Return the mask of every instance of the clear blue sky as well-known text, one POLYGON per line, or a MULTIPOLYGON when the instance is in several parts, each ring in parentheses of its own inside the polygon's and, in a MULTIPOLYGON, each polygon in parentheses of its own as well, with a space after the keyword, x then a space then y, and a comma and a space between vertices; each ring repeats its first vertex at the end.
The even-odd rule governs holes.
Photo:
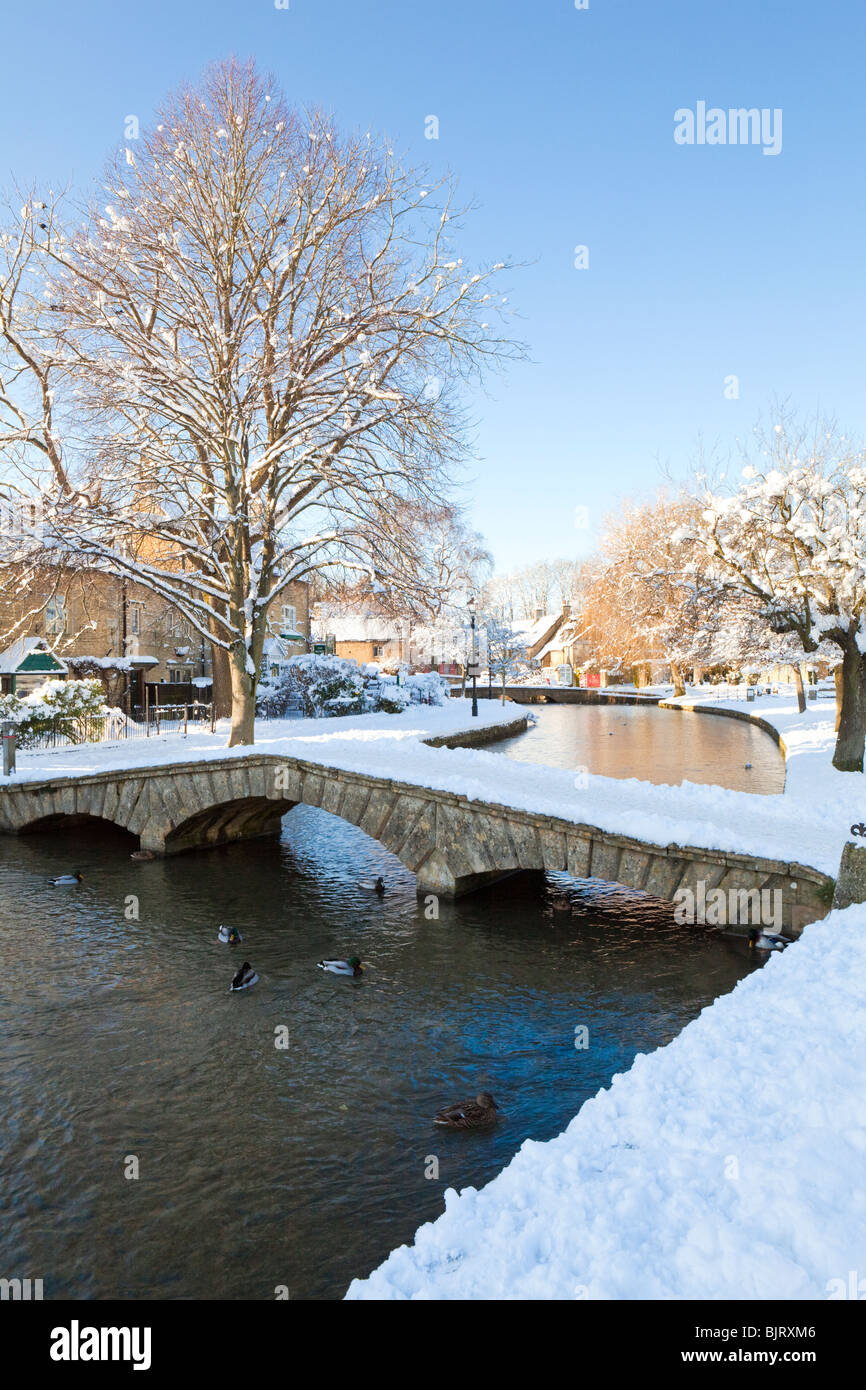
POLYGON ((864 195, 866 8, 854 0, 592 0, 583 12, 568 0, 296 0, 281 11, 269 0, 47 0, 8 7, 4 18, 4 81, 0 97, 0 178, 84 183, 123 136, 123 117, 134 112, 145 123, 160 95, 216 58, 253 55, 277 75, 291 99, 332 108, 342 123, 386 132, 411 161, 451 168, 479 207, 463 242, 465 256, 532 262, 513 277, 509 292, 532 356, 473 403, 478 427, 472 513, 502 568, 586 549, 602 517, 624 494, 651 494, 658 484, 657 459, 684 472, 699 437, 726 448, 750 429, 772 395, 788 396, 803 409, 826 408, 854 434, 864 430, 864 195), (701 101, 721 107, 782 108, 784 148, 775 158, 754 147, 674 144, 674 111, 701 101), (576 506, 588 508, 592 530, 581 535, 572 523, 576 506), (440 140, 425 140, 424 121, 432 113, 440 119, 440 140), (573 268, 577 244, 589 246, 589 270, 573 268), (739 400, 724 399, 725 377, 739 377, 739 400))

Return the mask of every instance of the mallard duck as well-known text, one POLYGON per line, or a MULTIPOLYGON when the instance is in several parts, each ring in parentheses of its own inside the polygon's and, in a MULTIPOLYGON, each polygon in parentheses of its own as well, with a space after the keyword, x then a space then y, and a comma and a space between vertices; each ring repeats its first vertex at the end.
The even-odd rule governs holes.
POLYGON ((749 933, 749 947, 764 950, 784 950, 788 945, 792 944, 792 940, 781 935, 762 931, 756 928, 752 928, 749 933))
POLYGON ((73 873, 59 876, 53 879, 49 880, 50 886, 75 886, 81 883, 83 876, 78 870, 73 873))
POLYGON ((330 973, 358 977, 365 970, 358 956, 353 956, 345 960, 323 960, 318 963, 318 967, 330 973))
POLYGON ((433 1124, 456 1129, 471 1129, 487 1127, 496 1124, 499 1107, 490 1093, 481 1091, 475 1099, 452 1105, 438 1112, 434 1118, 433 1124))
POLYGON ((376 879, 374 886, 374 890, 381 896, 385 894, 385 886, 383 878, 381 876, 376 879))
POLYGON ((236 992, 247 988, 255 984, 258 980, 258 976, 248 961, 245 961, 233 978, 230 987, 230 992, 236 992))
POLYGON ((221 925, 218 930, 218 940, 224 944, 238 944, 242 941, 242 937, 240 933, 236 928, 232 927, 231 928, 221 925))

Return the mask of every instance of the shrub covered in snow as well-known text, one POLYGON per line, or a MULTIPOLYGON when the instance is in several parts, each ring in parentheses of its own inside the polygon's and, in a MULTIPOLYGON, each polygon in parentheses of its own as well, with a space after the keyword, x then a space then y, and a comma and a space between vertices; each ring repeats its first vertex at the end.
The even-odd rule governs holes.
POLYGON ((259 686, 258 699, 259 707, 278 717, 286 712, 291 704, 299 702, 306 717, 362 713, 365 708, 365 683, 357 664, 352 661, 332 655, 315 655, 305 654, 292 658, 284 664, 279 677, 262 681, 259 686))
POLYGON ((331 655, 303 655, 292 658, 284 664, 278 677, 267 677, 260 682, 257 697, 259 711, 275 718, 284 717, 290 708, 299 705, 304 715, 310 717, 371 712, 400 713, 412 703, 441 705, 447 702, 447 686, 437 672, 406 675, 398 686, 395 679, 381 678, 379 666, 367 664, 359 667, 354 661, 331 655))
POLYGON ((42 735, 61 726, 64 734, 82 741, 100 738, 102 730, 90 722, 111 714, 124 719, 122 711, 110 709, 105 703, 103 686, 98 679, 83 680, 49 680, 32 692, 24 696, 9 694, 0 696, 0 719, 13 721, 17 726, 19 747, 26 748, 37 742, 42 735))
POLYGON ((436 671, 416 673, 407 677, 405 683, 405 688, 408 692, 413 703, 422 703, 439 706, 448 702, 448 685, 436 671))
POLYGON ((399 713, 408 707, 411 701, 411 696, 405 685, 398 685, 393 680, 382 685, 378 699, 377 708, 381 711, 387 713, 399 713))

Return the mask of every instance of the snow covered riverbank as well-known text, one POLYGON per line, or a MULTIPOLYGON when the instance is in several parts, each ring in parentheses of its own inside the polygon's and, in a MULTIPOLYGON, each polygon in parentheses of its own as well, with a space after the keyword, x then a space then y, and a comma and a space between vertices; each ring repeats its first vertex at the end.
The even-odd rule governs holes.
MULTIPOLYGON (((866 792, 861 774, 835 772, 830 763, 834 738, 832 706, 811 707, 800 717, 793 699, 764 699, 755 714, 779 727, 787 749, 787 783, 782 796, 764 796, 685 782, 678 786, 583 774, 575 777, 575 771, 507 759, 493 749, 431 747, 425 740, 496 727, 522 717, 521 706, 480 704, 476 720, 469 715, 469 701, 453 700, 443 707, 413 707, 401 714, 266 722, 257 726, 257 752, 302 759, 540 813, 553 815, 661 845, 681 844, 801 863, 835 876, 852 821, 866 820, 866 792)), ((15 781, 81 776, 102 771, 247 756, 248 748, 225 749, 225 731, 203 731, 157 738, 20 755, 15 781)), ((660 720, 711 716, 660 709, 660 720)), ((731 706, 741 713, 752 710, 741 703, 731 706)))
MULTIPOLYGON (((631 1069, 586 1103, 562 1135, 544 1144, 527 1140, 505 1170, 481 1191, 445 1192, 445 1214, 417 1231, 414 1246, 397 1249, 370 1277, 352 1282, 348 1299, 823 1299, 843 1296, 853 1269, 866 1281, 866 1033, 866 906, 856 906, 806 927, 800 941, 709 1007, 668 1046, 636 1059, 631 1069)), ((508 1096, 497 1096, 507 1113, 508 1096)))

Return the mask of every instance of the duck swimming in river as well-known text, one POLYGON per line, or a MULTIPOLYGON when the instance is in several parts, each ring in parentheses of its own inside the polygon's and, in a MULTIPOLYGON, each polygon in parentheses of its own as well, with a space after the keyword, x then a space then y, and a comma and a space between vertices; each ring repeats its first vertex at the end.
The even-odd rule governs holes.
POLYGON ((247 988, 255 984, 258 980, 258 976, 248 961, 245 961, 233 978, 230 987, 230 992, 236 992, 247 988))
POLYGON ((83 875, 78 871, 73 872, 75 873, 62 875, 50 880, 49 879, 50 886, 76 886, 82 882, 83 875))
POLYGON ((330 973, 358 977, 365 970, 359 957, 353 956, 345 960, 323 960, 318 963, 318 968, 330 973))
POLYGON ((783 950, 792 943, 792 939, 776 934, 763 931, 757 928, 752 928, 749 932, 749 947, 762 950, 783 950))
POLYGON ((242 937, 240 933, 236 928, 232 927, 231 928, 221 925, 218 930, 218 940, 224 944, 240 944, 242 937))
POLYGON ((496 1124, 499 1107, 489 1092, 480 1092, 475 1099, 452 1105, 437 1112, 433 1122, 435 1125, 463 1130, 489 1127, 496 1124))

